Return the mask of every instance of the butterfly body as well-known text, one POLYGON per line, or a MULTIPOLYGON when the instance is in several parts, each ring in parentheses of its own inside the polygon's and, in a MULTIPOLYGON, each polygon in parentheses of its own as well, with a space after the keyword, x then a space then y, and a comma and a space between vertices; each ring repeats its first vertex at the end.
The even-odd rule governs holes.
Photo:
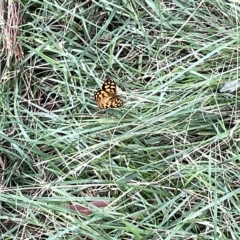
POLYGON ((117 89, 116 83, 110 79, 107 79, 103 84, 102 89, 98 89, 95 93, 94 96, 96 103, 97 101, 98 106, 100 109, 113 108, 117 108, 122 106, 123 105, 123 101, 117 94, 116 87, 117 89))

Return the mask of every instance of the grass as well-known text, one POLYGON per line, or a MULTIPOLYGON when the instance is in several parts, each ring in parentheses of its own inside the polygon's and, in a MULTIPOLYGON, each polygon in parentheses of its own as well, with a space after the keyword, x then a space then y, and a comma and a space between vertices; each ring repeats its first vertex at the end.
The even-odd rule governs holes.
POLYGON ((23 1, 19 1, 22 23, 14 46, 19 43, 19 48, 7 49, 2 34, 1 41, 2 47, 0 105, 1 109, 0 122, 1 151, 0 228, 0 239, 90 239, 94 240, 119 239, 198 239, 240 239, 240 199, 239 99, 238 90, 231 92, 220 91, 225 84, 238 79, 239 15, 240 6, 238 1, 141 1, 23 1), (123 107, 119 109, 99 110, 93 98, 94 91, 101 86, 107 76, 114 80, 122 91, 123 107), (81 205, 89 209, 88 215, 77 208, 81 205), (97 203, 106 203, 105 208, 100 207, 97 203), (24 55, 19 54, 21 47, 24 55))

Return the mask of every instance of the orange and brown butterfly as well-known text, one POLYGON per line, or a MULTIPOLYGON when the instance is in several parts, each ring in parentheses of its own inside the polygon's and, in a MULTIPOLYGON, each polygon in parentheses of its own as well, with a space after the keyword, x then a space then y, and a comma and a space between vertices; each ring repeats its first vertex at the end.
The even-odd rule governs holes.
POLYGON ((109 78, 107 78, 103 84, 102 87, 102 89, 98 89, 95 93, 94 96, 96 103, 97 101, 98 106, 100 109, 113 108, 118 108, 122 106, 123 105, 123 101, 117 94, 117 87, 116 83, 109 78))

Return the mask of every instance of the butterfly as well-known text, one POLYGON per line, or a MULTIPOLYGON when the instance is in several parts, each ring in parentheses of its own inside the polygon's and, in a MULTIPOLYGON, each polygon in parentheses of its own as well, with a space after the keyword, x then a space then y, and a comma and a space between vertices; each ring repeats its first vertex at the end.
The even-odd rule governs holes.
POLYGON ((97 102, 98 106, 100 109, 113 108, 118 108, 122 106, 123 104, 123 100, 117 95, 117 91, 116 90, 117 86, 116 83, 109 78, 107 78, 103 84, 102 87, 102 89, 99 89, 95 92, 94 97, 95 101, 97 102))

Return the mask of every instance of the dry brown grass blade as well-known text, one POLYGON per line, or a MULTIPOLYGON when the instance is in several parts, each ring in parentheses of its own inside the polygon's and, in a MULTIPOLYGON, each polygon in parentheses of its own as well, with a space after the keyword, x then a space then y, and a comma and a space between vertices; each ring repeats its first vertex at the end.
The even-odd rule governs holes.
POLYGON ((2 36, 3 46, 1 51, 1 55, 5 54, 6 56, 7 61, 6 62, 8 67, 12 58, 13 55, 18 63, 23 57, 23 52, 21 42, 18 38, 21 34, 22 18, 20 14, 21 9, 21 5, 18 1, 8 0, 6 4, 6 1, 1 1, 0 6, 0 25, 2 29, 2 36), (4 17, 4 13, 7 9, 7 18, 5 21, 4 17))

